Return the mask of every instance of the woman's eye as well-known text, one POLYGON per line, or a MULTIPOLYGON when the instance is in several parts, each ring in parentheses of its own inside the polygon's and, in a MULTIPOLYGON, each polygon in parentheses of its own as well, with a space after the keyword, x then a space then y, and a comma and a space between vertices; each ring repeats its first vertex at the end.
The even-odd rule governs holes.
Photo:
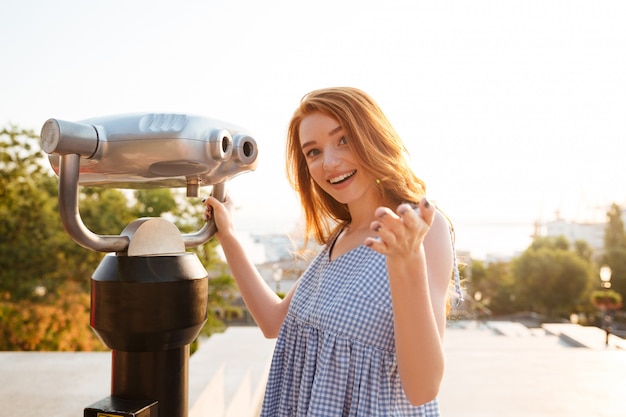
POLYGON ((317 149, 312 149, 308 151, 307 151, 305 155, 310 158, 311 157, 313 157, 319 154, 319 150, 317 149))
POLYGON ((347 138, 344 136, 339 139, 339 144, 345 144, 343 145, 347 144, 347 138))

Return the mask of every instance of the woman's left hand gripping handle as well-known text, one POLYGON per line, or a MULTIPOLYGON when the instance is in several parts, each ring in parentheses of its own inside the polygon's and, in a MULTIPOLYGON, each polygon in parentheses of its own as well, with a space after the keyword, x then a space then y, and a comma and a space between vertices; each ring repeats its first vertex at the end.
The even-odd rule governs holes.
POLYGON ((224 202, 220 201, 212 195, 203 200, 205 207, 203 214, 203 219, 207 222, 213 222, 216 229, 215 234, 218 239, 226 234, 233 234, 233 227, 231 215, 232 209, 231 201, 227 195, 224 198, 224 202))

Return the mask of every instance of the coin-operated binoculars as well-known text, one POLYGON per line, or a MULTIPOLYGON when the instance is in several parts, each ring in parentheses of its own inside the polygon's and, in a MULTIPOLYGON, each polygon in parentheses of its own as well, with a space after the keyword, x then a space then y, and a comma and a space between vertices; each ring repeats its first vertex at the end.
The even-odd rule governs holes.
POLYGON ((175 225, 163 218, 143 218, 133 221, 117 236, 96 235, 84 225, 79 212, 78 185, 124 188, 186 187, 188 197, 197 196, 199 187, 213 185, 212 194, 220 200, 224 200, 224 183, 237 174, 255 169, 258 149, 255 140, 240 128, 217 120, 183 114, 130 114, 89 119, 77 123, 50 119, 42 127, 41 144, 59 178, 59 212, 65 229, 75 242, 88 249, 107 253, 91 278, 91 326, 100 338, 112 351, 111 395, 84 409, 84 416, 186 417, 188 410, 188 371, 189 345, 196 338, 207 319, 208 289, 208 274, 195 254, 185 250, 206 243, 217 230, 212 221, 194 233, 182 234, 175 225))

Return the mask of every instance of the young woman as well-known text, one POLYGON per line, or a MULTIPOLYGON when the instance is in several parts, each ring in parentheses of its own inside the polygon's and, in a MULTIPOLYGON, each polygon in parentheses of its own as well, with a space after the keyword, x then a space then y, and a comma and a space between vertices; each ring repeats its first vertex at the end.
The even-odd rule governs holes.
POLYGON ((358 89, 344 87, 315 90, 304 97, 289 123, 287 142, 287 170, 289 179, 300 196, 306 223, 306 235, 325 245, 294 287, 282 301, 266 284, 236 239, 229 212, 225 205, 213 198, 207 198, 205 217, 213 216, 218 230, 216 234, 246 305, 266 337, 278 337, 262 409, 262 416, 440 416, 436 398, 444 371, 444 352, 442 348, 450 283, 456 267, 450 223, 425 197, 425 185, 410 169, 402 141, 374 100, 358 89))

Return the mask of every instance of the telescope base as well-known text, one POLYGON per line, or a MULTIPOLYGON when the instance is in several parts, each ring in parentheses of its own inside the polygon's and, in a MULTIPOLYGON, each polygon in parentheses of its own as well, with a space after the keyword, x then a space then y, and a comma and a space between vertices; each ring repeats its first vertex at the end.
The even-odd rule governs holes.
POLYGON ((158 401, 135 401, 112 397, 108 397, 99 401, 84 409, 84 417, 158 417, 158 401))

